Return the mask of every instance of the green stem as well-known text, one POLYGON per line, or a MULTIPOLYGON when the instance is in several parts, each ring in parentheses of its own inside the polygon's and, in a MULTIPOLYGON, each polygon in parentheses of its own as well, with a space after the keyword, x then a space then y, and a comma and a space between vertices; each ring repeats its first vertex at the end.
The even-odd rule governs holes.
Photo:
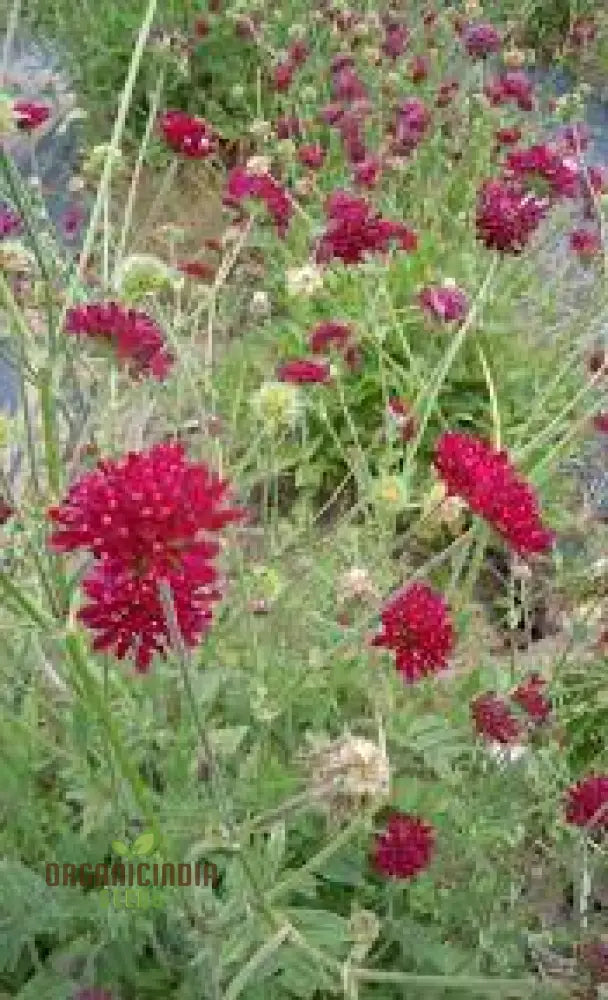
POLYGON ((124 748, 124 742, 101 691, 98 682, 89 670, 87 658, 78 635, 69 631, 65 639, 65 644, 76 678, 82 685, 88 701, 104 728, 120 769, 131 788, 132 794, 147 825, 155 834, 156 843, 162 853, 164 842, 164 837, 159 825, 150 795, 140 776, 124 748))

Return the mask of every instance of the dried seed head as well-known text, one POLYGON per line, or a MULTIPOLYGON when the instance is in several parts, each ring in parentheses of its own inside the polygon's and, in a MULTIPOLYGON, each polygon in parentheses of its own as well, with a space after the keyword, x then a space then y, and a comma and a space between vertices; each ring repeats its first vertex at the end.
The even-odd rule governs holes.
POLYGON ((333 741, 323 740, 315 743, 306 758, 307 767, 312 792, 331 814, 343 816, 367 804, 384 803, 390 792, 390 767, 385 748, 369 740, 347 734, 343 738, 333 741))

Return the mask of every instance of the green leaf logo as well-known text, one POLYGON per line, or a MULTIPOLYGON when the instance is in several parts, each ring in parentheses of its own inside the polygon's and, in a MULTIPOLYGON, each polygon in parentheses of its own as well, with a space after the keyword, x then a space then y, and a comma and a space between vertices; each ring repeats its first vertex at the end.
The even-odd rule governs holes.
POLYGON ((113 851, 120 856, 130 857, 131 851, 128 845, 123 842, 119 840, 114 840, 111 845, 113 851))
POLYGON ((155 838, 154 833, 148 831, 139 835, 132 846, 132 854, 135 856, 144 856, 149 854, 153 851, 155 843, 155 838))

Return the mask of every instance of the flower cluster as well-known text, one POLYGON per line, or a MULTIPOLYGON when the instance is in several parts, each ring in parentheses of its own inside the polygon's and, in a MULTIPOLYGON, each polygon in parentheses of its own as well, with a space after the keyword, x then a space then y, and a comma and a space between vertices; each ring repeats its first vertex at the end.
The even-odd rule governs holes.
POLYGON ((485 692, 471 702, 471 712, 477 733, 485 739, 503 745, 514 744, 524 736, 526 730, 546 722, 551 712, 551 703, 546 694, 546 682, 538 673, 533 673, 510 693, 511 706, 508 699, 500 696, 493 692, 485 692), (512 705, 519 711, 514 712, 512 705))
POLYGON ((579 164, 573 159, 564 157, 562 153, 545 143, 540 143, 525 149, 514 150, 507 155, 506 164, 507 175, 519 182, 527 182, 531 179, 537 179, 543 182, 552 198, 575 198, 581 193, 579 164))
POLYGON ((189 159, 204 159, 214 153, 217 147, 217 138, 210 125, 203 119, 192 116, 180 110, 168 110, 160 117, 159 126, 165 141, 171 150, 189 159))
POLYGON ((533 83, 524 71, 510 71, 491 78, 486 84, 484 90, 485 95, 493 106, 500 106, 513 103, 522 111, 530 111, 534 108, 533 83))
POLYGON ((371 206, 362 198, 355 197, 344 191, 334 191, 328 200, 326 207, 328 222, 317 249, 317 262, 326 263, 336 258, 340 259, 346 264, 357 264, 363 262, 368 254, 387 253, 391 241, 398 241, 400 248, 411 252, 417 248, 417 236, 406 224, 391 221, 374 212, 371 206))
POLYGON ((22 221, 21 216, 5 203, 0 203, 0 240, 18 233, 22 228, 22 221))
POLYGON ((456 285, 447 285, 441 286, 429 286, 422 290, 419 297, 421 307, 434 318, 447 323, 461 321, 467 313, 469 304, 466 294, 456 285))
POLYGON ((395 653, 395 666, 408 684, 447 668, 448 660, 454 645, 454 633, 449 611, 443 597, 424 584, 414 583, 394 593, 381 611, 382 630, 372 639, 373 646, 386 648, 395 653))
POLYGON ((608 774, 588 776, 569 788, 566 797, 566 820, 570 824, 596 831, 608 831, 608 774))
POLYGON ((439 474, 444 481, 449 495, 460 496, 477 515, 486 519, 517 553, 522 555, 544 552, 552 546, 554 535, 542 525, 535 491, 515 471, 505 451, 498 451, 485 441, 465 433, 445 432, 436 445, 434 463, 439 474))
POLYGON ((66 313, 66 332, 78 336, 84 336, 107 343, 113 347, 120 361, 127 362, 135 375, 150 374, 160 381, 165 378, 172 364, 173 359, 170 353, 166 350, 163 335, 157 324, 144 312, 127 308, 115 302, 97 302, 71 307, 66 313))
POLYGON ((376 837, 373 852, 373 865, 380 874, 393 879, 412 879, 429 867, 435 848, 435 832, 432 826, 418 817, 396 811, 389 815, 385 831, 376 837))
POLYGON ((214 476, 205 465, 188 463, 182 445, 159 443, 146 452, 132 453, 119 460, 100 461, 94 470, 85 474, 71 487, 63 503, 48 512, 55 527, 50 539, 51 546, 60 552, 89 551, 95 559, 84 578, 83 589, 90 602, 80 610, 80 619, 96 633, 94 649, 113 651, 120 660, 134 652, 137 671, 147 672, 154 652, 164 653, 170 643, 170 632, 159 588, 164 582, 170 589, 177 626, 187 646, 194 646, 209 626, 212 605, 221 595, 217 587, 217 573, 213 563, 219 546, 212 536, 233 521, 243 518, 243 510, 226 506, 228 484, 214 476))
POLYGON ((493 179, 484 182, 478 196, 476 220, 478 238, 490 249, 494 249, 504 253, 520 254, 527 245, 530 239, 548 213, 549 203, 548 198, 540 198, 530 193, 519 183, 513 180, 493 179))
POLYGON ((48 105, 38 102, 27 100, 18 100, 13 103, 13 108, 17 123, 18 128, 29 133, 34 131, 46 122, 50 118, 51 110, 48 105))
POLYGON ((296 384, 305 384, 316 383, 327 384, 331 379, 330 365, 326 362, 306 359, 295 359, 286 362, 279 366, 277 373, 277 378, 281 381, 296 384))
POLYGON ((423 102, 416 98, 405 100, 397 109, 394 127, 394 140, 392 148, 395 154, 407 156, 413 152, 423 139, 430 125, 431 119, 431 113, 423 102))
POLYGON ((237 205, 242 201, 249 198, 261 200, 274 221, 280 236, 285 236, 292 213, 292 204, 284 188, 268 172, 258 173, 251 172, 242 167, 235 167, 229 176, 224 197, 226 204, 237 205))

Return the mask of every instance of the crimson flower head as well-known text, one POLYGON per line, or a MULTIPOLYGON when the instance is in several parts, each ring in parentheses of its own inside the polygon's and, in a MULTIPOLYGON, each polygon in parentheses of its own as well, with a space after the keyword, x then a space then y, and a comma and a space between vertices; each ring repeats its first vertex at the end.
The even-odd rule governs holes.
POLYGON ((165 378, 174 360, 166 349, 162 332, 156 323, 144 312, 127 308, 115 302, 96 302, 71 307, 66 313, 66 332, 78 336, 99 340, 113 347, 119 360, 128 364, 135 375, 149 374, 160 381, 165 378))
POLYGON ((420 293, 419 300, 422 307, 433 317, 444 322, 454 322, 462 320, 468 311, 468 300, 466 294, 456 286, 446 285, 444 286, 429 286, 420 293))
POLYGON ((289 49, 289 58, 293 65, 300 68, 306 61, 310 53, 307 43, 303 40, 300 39, 293 42, 289 49))
POLYGON ((589 17, 579 17, 574 20, 571 28, 570 37, 574 46, 578 48, 582 48, 588 46, 595 38, 597 34, 597 25, 593 19, 589 17))
POLYGON ((276 127, 277 137, 282 140, 287 139, 300 139, 302 135, 302 125, 300 119, 296 116, 281 116, 276 123, 276 127))
POLYGON ((294 384, 310 384, 315 383, 326 384, 331 381, 331 377, 330 368, 328 363, 315 360, 301 359, 296 359, 282 364, 277 371, 277 378, 282 381, 294 384))
POLYGON ((357 185, 370 189, 374 187, 377 183, 382 169, 382 162, 378 156, 370 155, 354 165, 354 180, 357 185))
POLYGON ((298 148, 298 159, 301 164, 313 170, 319 169, 323 164, 325 156, 325 149, 319 144, 308 144, 298 148))
POLYGON ((343 64, 338 69, 333 71, 332 82, 332 100, 338 102, 350 103, 367 98, 367 91, 363 83, 357 74, 353 66, 349 64, 343 64))
POLYGON ((539 198, 525 190, 523 186, 513 181, 497 179, 485 181, 479 193, 476 216, 477 236, 488 248, 516 255, 521 253, 547 214, 549 207, 549 199, 539 198))
POLYGON ((507 174, 519 182, 538 180, 544 182, 551 196, 555 198, 577 198, 581 192, 581 180, 579 166, 575 159, 565 156, 558 150, 542 142, 525 149, 521 149, 510 152, 506 159, 507 174))
POLYGON ((594 257, 598 255, 602 248, 601 236, 597 229, 577 228, 570 233, 569 239, 570 249, 582 259, 586 259, 594 257))
POLYGON ((484 92, 491 104, 498 106, 513 103, 522 111, 531 111, 534 107, 533 84, 527 74, 520 69, 503 73, 496 77, 491 78, 484 87, 484 92))
POLYGON ((565 126, 560 132, 560 145, 566 153, 574 155, 584 151, 588 148, 591 138, 591 131, 588 125, 584 122, 579 122, 565 126))
POLYGON ((347 192, 338 190, 333 193, 328 200, 326 207, 328 222, 317 249, 317 261, 324 264, 334 259, 340 259, 346 264, 357 264, 363 262, 369 254, 386 253, 392 241, 398 241, 401 248, 411 252, 417 248, 417 235, 406 225, 390 221, 375 213, 365 199, 356 197, 347 192))
POLYGON ((438 440, 435 450, 434 464, 447 489, 448 495, 457 496, 464 500, 473 512, 487 520, 515 551, 522 555, 544 552, 552 546, 555 535, 542 524, 537 497, 531 486, 520 477, 510 462, 506 452, 494 449, 488 442, 468 434, 456 432, 445 432, 438 440))
POLYGON ((235 205, 248 198, 257 199, 264 203, 269 214, 273 218, 278 232, 281 237, 285 236, 292 213, 292 205, 284 188, 268 173, 261 174, 248 172, 245 168, 238 166, 232 170, 228 178, 225 192, 224 201, 228 204, 235 205))
POLYGON ((274 87, 279 92, 284 92, 288 90, 292 82, 295 68, 292 62, 288 60, 277 65, 274 72, 274 87))
POLYGON ((444 108, 448 106, 452 101, 460 88, 460 84, 458 80, 454 79, 449 79, 442 82, 439 87, 435 102, 437 107, 444 108))
POLYGON ((493 24, 486 22, 480 22, 475 24, 470 25, 464 29, 463 34, 464 44, 469 55, 475 58, 484 58, 488 55, 499 51, 501 47, 501 37, 499 32, 493 24))
POLYGON ((333 345, 342 350, 345 349, 352 335, 352 329, 348 324, 335 321, 325 321, 318 324, 312 331, 310 335, 309 344, 310 349, 314 354, 322 353, 329 347, 333 345))
POLYGON ((594 429, 603 434, 608 434, 608 413, 606 410, 595 415, 593 421, 594 429))
POLYGON ((405 25, 395 22, 390 22, 386 25, 385 32, 385 37, 382 46, 382 50, 390 59, 395 60, 404 53, 409 40, 409 32, 405 25))
POLYGON ((596 831, 608 831, 608 774, 603 775, 593 775, 583 779, 568 789, 566 796, 566 820, 570 824, 596 831))
POLYGON ((22 220, 20 215, 13 210, 10 206, 3 202, 0 205, 0 239, 13 235, 21 230, 22 226, 22 220))
POLYGON ((244 511, 227 505, 229 485, 212 474, 205 464, 188 463, 182 445, 163 442, 144 452, 132 452, 122 459, 100 461, 95 469, 84 474, 70 489, 63 503, 47 512, 54 528, 49 541, 53 549, 63 552, 89 551, 95 560, 83 579, 83 589, 90 601, 79 613, 80 620, 97 633, 93 648, 113 652, 120 659, 134 652, 137 670, 146 672, 154 652, 163 653, 169 645, 170 635, 159 591, 162 582, 170 589, 180 631, 187 646, 193 647, 210 625, 212 603, 222 596, 215 585, 217 574, 213 562, 220 548, 213 536, 228 524, 243 518, 244 511))
POLYGON ((424 583, 412 583, 393 594, 381 612, 381 630, 372 641, 373 646, 386 648, 395 653, 395 666, 408 684, 447 668, 448 658, 454 648, 454 632, 448 607, 444 599, 424 583))
POLYGON ((17 119, 17 126, 22 130, 28 132, 33 132, 50 118, 50 109, 48 105, 38 102, 26 100, 16 100, 13 105, 14 112, 17 119))
POLYGON ((430 68, 430 63, 428 58, 423 55, 415 55, 411 61, 409 69, 410 80, 411 79, 413 83, 419 83, 425 80, 428 76, 430 68))
POLYGON ((395 153, 402 155, 408 155, 419 145, 428 129, 431 119, 431 115, 424 102, 416 98, 404 101, 397 110, 396 119, 394 127, 394 141, 393 148, 395 153))
POLYGON ((587 941, 578 948, 578 957, 591 975, 593 982, 598 984, 603 983, 608 983, 608 936, 597 940, 587 941))
POLYGON ((351 108, 342 112, 336 123, 340 135, 344 153, 349 163, 354 165, 362 163, 367 158, 367 152, 365 144, 363 120, 363 113, 351 108))
POLYGON ((412 879, 429 867, 435 847, 435 832, 433 827, 418 817, 398 811, 394 811, 389 815, 385 831, 376 837, 373 852, 373 863, 377 873, 393 879, 412 879))
POLYGON ((171 150, 189 159, 202 159, 211 155, 217 149, 217 139, 209 123, 203 119, 192 116, 180 110, 169 110, 159 117, 159 126, 165 141, 171 150))
POLYGON ((502 127, 496 130, 495 135, 498 146, 503 146, 513 145, 520 141, 522 134, 522 129, 518 126, 509 126, 505 127, 502 127))
POLYGON ((551 703, 546 694, 546 681, 537 673, 532 673, 525 681, 518 685, 512 694, 512 698, 534 723, 544 723, 551 713, 551 703))
POLYGON ((515 743, 521 735, 521 727, 519 722, 504 699, 498 696, 493 692, 487 692, 477 697, 471 704, 471 712, 476 730, 480 736, 486 740, 498 742, 503 745, 515 743))

